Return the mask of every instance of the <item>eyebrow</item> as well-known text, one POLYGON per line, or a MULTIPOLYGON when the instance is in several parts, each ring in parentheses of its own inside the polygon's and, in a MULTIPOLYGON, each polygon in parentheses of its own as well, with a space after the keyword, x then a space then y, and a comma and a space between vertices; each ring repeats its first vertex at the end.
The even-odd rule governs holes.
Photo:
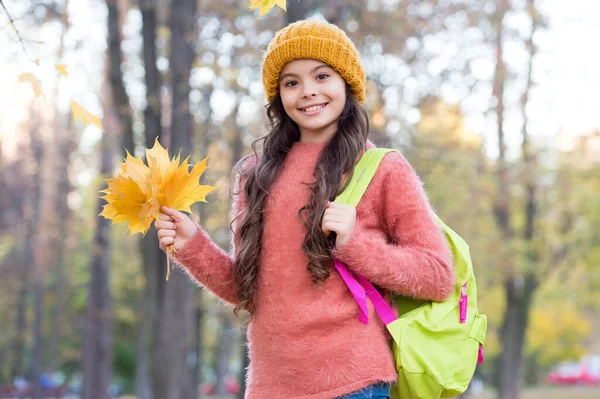
MULTIPOLYGON (((329 65, 325 64, 320 64, 312 69, 309 73, 313 73, 319 69, 324 67, 332 69, 329 65)), ((287 73, 283 75, 282 75, 279 80, 280 82, 286 77, 291 76, 296 77, 300 77, 296 74, 292 73, 287 73)))

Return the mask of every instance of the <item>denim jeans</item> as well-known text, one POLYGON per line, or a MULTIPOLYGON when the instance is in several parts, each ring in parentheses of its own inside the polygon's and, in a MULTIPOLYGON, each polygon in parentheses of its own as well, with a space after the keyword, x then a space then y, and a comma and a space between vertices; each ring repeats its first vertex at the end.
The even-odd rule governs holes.
POLYGON ((390 399, 390 384, 386 383, 377 383, 362 389, 340 397, 336 399, 390 399))

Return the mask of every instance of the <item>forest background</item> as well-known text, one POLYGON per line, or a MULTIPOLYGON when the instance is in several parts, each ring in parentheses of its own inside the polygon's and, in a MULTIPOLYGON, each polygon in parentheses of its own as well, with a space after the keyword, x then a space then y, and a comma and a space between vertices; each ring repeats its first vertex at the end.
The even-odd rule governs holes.
POLYGON ((500 398, 518 398, 525 387, 540 385, 555 365, 600 353, 600 200, 600 114, 597 98, 600 91, 600 54, 595 50, 600 32, 600 3, 595 1, 525 0, 289 0, 286 11, 276 6, 263 16, 242 0, 1 0, 0 11, 0 384, 11 384, 21 376, 39 389, 40 376, 48 374, 76 388, 84 398, 106 398, 107 392, 132 394, 140 398, 196 398, 212 388, 222 396, 238 384, 243 393, 244 335, 230 310, 195 286, 177 269, 166 283, 166 259, 157 246, 156 232, 130 237, 123 227, 97 216, 105 202, 98 198, 107 178, 115 176, 127 150, 140 158, 157 137, 173 154, 181 149, 195 163, 209 155, 209 167, 201 181, 217 188, 193 213, 223 250, 229 248, 231 166, 250 150, 250 143, 266 133, 260 67, 263 52, 275 32, 291 22, 308 17, 328 20, 344 29, 358 47, 367 76, 367 106, 375 145, 400 149, 419 173, 438 215, 469 242, 478 283, 479 307, 489 320, 485 362, 478 367, 477 375, 500 398))

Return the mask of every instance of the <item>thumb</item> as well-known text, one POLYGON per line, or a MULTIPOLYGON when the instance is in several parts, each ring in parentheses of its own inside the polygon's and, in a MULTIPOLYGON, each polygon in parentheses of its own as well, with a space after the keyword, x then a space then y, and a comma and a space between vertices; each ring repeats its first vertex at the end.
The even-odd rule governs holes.
POLYGON ((161 206, 161 211, 172 218, 175 222, 178 222, 182 220, 184 216, 183 214, 175 209, 164 206, 161 206))

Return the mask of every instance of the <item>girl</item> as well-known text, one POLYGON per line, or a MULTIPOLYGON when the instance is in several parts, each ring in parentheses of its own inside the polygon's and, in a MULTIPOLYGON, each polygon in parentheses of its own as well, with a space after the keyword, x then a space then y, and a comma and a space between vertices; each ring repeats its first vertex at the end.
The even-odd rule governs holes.
POLYGON ((408 162, 397 151, 386 155, 357 209, 332 202, 344 188, 344 183, 365 150, 375 146, 368 138, 369 124, 364 104, 366 80, 356 48, 343 31, 328 23, 306 20, 291 24, 276 34, 265 53, 262 74, 268 101, 267 112, 271 127, 269 134, 262 138, 263 146, 260 156, 252 143, 254 154, 242 159, 236 167, 235 185, 239 190, 233 201, 233 250, 231 255, 216 246, 205 231, 184 214, 164 207, 156 224, 161 249, 173 243, 177 251, 174 257, 194 279, 225 301, 250 314, 248 333, 249 359, 247 399, 272 399, 389 398, 389 384, 398 378, 385 327, 369 303, 370 323, 364 326, 358 319, 359 309, 352 295, 333 266, 332 255, 383 289, 426 300, 444 301, 453 287, 451 256, 442 233, 434 221, 421 182, 408 162), (336 238, 334 246, 330 246, 329 235, 336 238))

